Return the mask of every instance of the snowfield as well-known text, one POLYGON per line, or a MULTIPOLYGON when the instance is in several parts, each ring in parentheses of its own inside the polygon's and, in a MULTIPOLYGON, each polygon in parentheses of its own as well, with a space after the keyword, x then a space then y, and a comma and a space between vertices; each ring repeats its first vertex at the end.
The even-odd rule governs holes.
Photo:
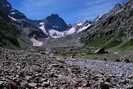
POLYGON ((43 44, 43 42, 41 41, 36 40, 35 38, 31 38, 31 40, 33 44, 33 46, 38 47, 42 46, 43 44))
POLYGON ((76 25, 73 26, 69 29, 65 31, 60 31, 53 29, 49 29, 48 32, 45 28, 45 23, 44 22, 40 22, 40 27, 39 27, 44 33, 48 35, 52 38, 56 38, 54 39, 64 37, 68 35, 73 35, 71 34, 79 33, 85 30, 91 26, 92 25, 88 23, 88 24, 81 23, 81 22, 76 24, 76 25))

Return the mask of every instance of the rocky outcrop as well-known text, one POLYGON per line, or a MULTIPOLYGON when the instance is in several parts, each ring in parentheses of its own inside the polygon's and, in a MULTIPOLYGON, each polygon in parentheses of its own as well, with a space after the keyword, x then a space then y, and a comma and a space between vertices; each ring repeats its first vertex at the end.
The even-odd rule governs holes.
POLYGON ((104 48, 99 48, 101 49, 97 49, 94 53, 99 54, 103 54, 108 53, 107 50, 106 52, 104 48))

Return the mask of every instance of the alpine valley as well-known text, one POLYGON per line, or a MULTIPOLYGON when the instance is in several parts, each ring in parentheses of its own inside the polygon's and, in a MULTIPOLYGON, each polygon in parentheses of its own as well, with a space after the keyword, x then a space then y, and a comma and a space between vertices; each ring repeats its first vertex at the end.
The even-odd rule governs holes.
POLYGON ((25 14, 18 10, 12 7, 8 0, 0 0, 0 89, 133 89, 133 0, 130 0, 124 3, 118 3, 109 11, 107 13, 97 17, 93 20, 87 20, 79 22, 75 22, 75 24, 71 24, 67 23, 64 19, 57 14, 52 14, 43 19, 37 20, 33 20, 28 18, 25 14))
MULTIPOLYGON (((27 18, 24 14, 17 10, 13 8, 9 2, 5 0, 1 0, 0 3, 0 5, 1 19, 9 24, 11 24, 15 26, 18 32, 19 30, 20 34, 24 36, 22 38, 26 37, 27 39, 28 37, 32 44, 32 46, 44 46, 44 44, 48 44, 45 42, 50 39, 56 38, 60 38, 68 36, 68 35, 77 34, 85 30, 91 26, 91 22, 87 21, 86 21, 79 23, 71 25, 69 25, 57 14, 52 14, 46 18, 42 20, 32 20, 27 18)), ((1 46, 7 46, 4 44, 8 44, 8 41, 7 43, 2 42, 3 45, 1 46)), ((19 44, 21 45, 22 44, 18 42, 18 44, 19 44)), ((17 39, 19 38, 17 37, 16 37, 17 39)))

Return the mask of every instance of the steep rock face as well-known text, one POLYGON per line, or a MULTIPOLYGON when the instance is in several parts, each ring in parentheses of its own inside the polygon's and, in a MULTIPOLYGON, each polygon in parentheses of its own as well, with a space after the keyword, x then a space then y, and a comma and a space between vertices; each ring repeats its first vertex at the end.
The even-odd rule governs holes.
POLYGON ((9 16, 10 16, 16 19, 25 19, 26 20, 27 19, 25 15, 17 10, 12 8, 10 11, 9 16))
POLYGON ((44 20, 45 26, 46 29, 51 30, 49 29, 54 29, 60 31, 64 31, 69 28, 68 27, 68 26, 64 20, 56 14, 51 14, 53 15, 49 16, 44 20))
POLYGON ((115 13, 109 14, 105 19, 101 19, 100 21, 95 23, 95 24, 92 28, 87 31, 83 33, 81 40, 86 44, 86 46, 98 48, 113 48, 115 47, 120 50, 120 49, 122 50, 129 49, 129 47, 131 51, 133 44, 132 40, 133 38, 133 29, 132 31, 133 25, 132 26, 133 20, 133 5, 132 0, 130 0, 130 1, 124 4, 123 5, 120 9, 115 10, 115 13))
POLYGON ((124 7, 124 4, 122 3, 118 3, 118 5, 117 3, 111 11, 113 13, 117 12, 124 7))
POLYGON ((12 8, 10 3, 6 0, 0 0, 0 11, 2 11, 4 13, 9 13, 10 9, 12 8))
POLYGON ((65 31, 69 30, 70 26, 66 24, 66 22, 60 17, 58 16, 60 15, 54 14, 51 15, 47 17, 43 20, 36 21, 32 21, 34 25, 35 25, 39 28, 46 34, 50 37, 53 38, 57 38, 64 37, 64 31, 65 31))
POLYGON ((90 27, 91 27, 91 23, 92 24, 90 21, 86 21, 71 25, 66 24, 66 23, 62 18, 55 14, 51 14, 53 15, 47 17, 46 19, 38 21, 39 22, 35 21, 32 21, 34 25, 35 24, 37 26, 46 34, 51 38, 58 38, 67 37, 65 36, 76 34, 81 32, 85 30, 90 27))
POLYGON ((49 34, 47 33, 51 30, 61 31, 59 32, 65 31, 69 28, 72 26, 70 26, 57 14, 51 14, 51 15, 42 20, 30 20, 30 22, 39 28, 45 32, 43 33, 49 34))
POLYGON ((22 31, 22 35, 23 34, 31 38, 34 37, 37 39, 40 38, 45 38, 48 36, 44 33, 43 32, 43 31, 37 27, 37 26, 32 23, 30 19, 29 19, 22 13, 15 9, 11 9, 9 15, 9 16, 14 22, 22 31))
POLYGON ((124 3, 119 3, 115 5, 112 9, 113 10, 111 10, 107 13, 98 18, 96 23, 99 23, 104 21, 109 17, 112 15, 116 14, 123 10, 124 6, 125 6, 124 3))

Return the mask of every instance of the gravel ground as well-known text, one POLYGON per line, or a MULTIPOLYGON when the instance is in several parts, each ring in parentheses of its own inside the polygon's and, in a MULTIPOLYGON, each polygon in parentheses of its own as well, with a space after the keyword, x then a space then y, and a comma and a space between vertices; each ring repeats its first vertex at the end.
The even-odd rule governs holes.
POLYGON ((93 69, 100 72, 112 74, 114 76, 126 76, 126 77, 132 74, 133 74, 133 63, 128 63, 118 62, 104 61, 96 60, 82 59, 76 59, 68 58, 68 60, 66 61, 68 64, 77 65, 81 67, 85 67, 89 69, 93 69))
POLYGON ((133 70, 127 68, 131 67, 132 68, 131 64, 108 62, 94 60, 82 59, 76 59, 60 57, 55 56, 47 54, 44 53, 46 52, 41 52, 32 50, 28 51, 20 50, 11 50, 0 48, 0 89, 133 89, 133 77, 132 72, 133 70), (123 75, 120 74, 122 73, 123 75))

